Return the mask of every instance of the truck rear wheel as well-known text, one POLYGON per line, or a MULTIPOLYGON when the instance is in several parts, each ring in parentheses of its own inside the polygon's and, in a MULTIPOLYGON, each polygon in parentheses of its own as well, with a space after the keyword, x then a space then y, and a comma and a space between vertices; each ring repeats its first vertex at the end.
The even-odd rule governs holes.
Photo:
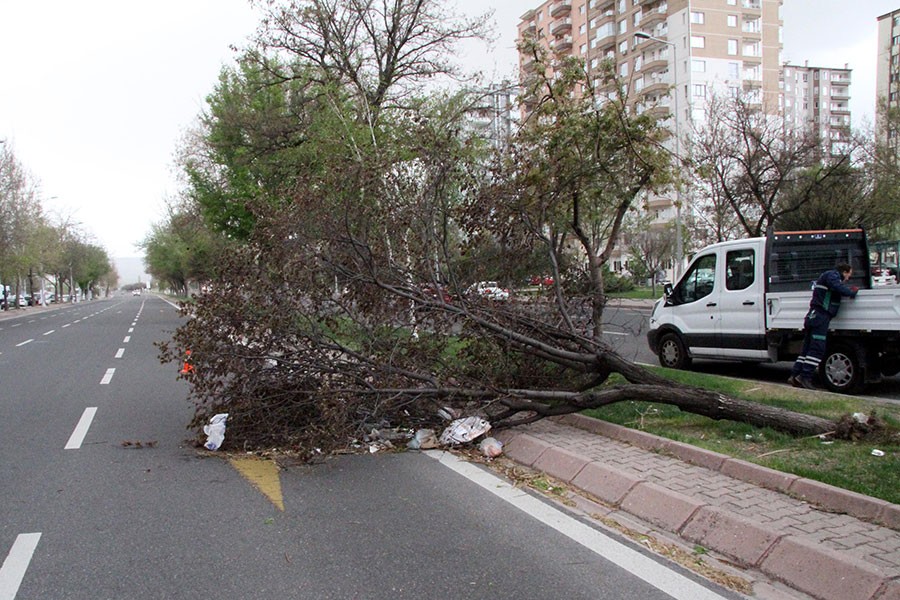
POLYGON ((863 379, 863 374, 857 349, 849 345, 836 345, 832 348, 829 348, 820 366, 820 374, 827 389, 833 392, 848 394, 856 393, 861 387, 863 379))
POLYGON ((690 367, 692 361, 687 352, 687 349, 679 336, 673 333, 668 333, 662 337, 659 344, 658 355, 660 364, 664 367, 676 369, 686 369, 690 367))

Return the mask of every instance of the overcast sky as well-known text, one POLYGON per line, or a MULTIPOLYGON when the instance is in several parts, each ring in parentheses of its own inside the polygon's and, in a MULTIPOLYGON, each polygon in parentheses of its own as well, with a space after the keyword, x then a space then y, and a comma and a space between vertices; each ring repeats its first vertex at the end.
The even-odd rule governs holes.
MULTIPOLYGON (((241 46, 256 24, 256 17, 246 0, 156 0, 140 3, 117 0, 0 0, 0 137, 40 182, 46 208, 80 222, 113 257, 140 256, 136 245, 164 215, 165 199, 176 193, 172 158, 183 132, 203 109, 205 96, 212 90, 221 66, 233 60, 230 45, 241 46)), ((900 6, 900 0, 786 0, 784 8, 784 60, 799 64, 842 67, 846 62, 853 71, 851 110, 855 126, 873 118, 877 17, 900 6)), ((494 8, 498 34, 490 52, 467 47, 463 53, 466 63, 496 78, 513 75, 515 58, 514 41, 518 19, 532 4, 524 0, 458 0, 458 6, 470 15, 494 8)))

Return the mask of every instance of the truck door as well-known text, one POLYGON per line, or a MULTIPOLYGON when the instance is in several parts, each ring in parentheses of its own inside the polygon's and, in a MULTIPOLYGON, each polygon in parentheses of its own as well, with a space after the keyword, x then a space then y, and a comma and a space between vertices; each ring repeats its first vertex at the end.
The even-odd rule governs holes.
POLYGON ((675 288, 671 297, 673 322, 682 333, 682 337, 692 356, 709 356, 718 354, 718 324, 719 314, 716 289, 716 272, 717 256, 715 252, 697 257, 675 288))
POLYGON ((762 267, 754 248, 741 248, 726 251, 724 263, 724 288, 717 297, 720 316, 719 343, 721 347, 721 356, 736 358, 766 360, 768 356, 764 328, 763 282, 762 267))

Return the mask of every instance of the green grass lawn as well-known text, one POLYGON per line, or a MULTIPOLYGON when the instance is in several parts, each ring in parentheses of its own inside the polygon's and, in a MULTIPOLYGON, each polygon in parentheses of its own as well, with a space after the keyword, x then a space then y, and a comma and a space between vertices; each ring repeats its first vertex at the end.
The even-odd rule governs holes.
POLYGON ((765 466, 900 504, 900 405, 877 403, 858 398, 758 382, 752 382, 685 371, 676 371, 653 367, 662 375, 687 384, 719 391, 738 398, 832 419, 854 413, 877 414, 890 428, 872 439, 856 441, 829 440, 816 437, 799 439, 780 432, 731 421, 717 421, 701 416, 682 412, 676 407, 648 402, 624 402, 597 409, 585 411, 586 415, 700 447, 765 466), (882 450, 884 456, 873 456, 872 449, 882 450))

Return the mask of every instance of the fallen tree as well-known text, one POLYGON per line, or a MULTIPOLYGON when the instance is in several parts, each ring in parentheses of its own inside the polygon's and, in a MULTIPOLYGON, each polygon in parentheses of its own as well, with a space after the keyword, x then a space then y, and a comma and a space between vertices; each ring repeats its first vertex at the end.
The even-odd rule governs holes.
MULTIPOLYGON (((603 270, 614 254, 626 215, 650 192, 672 184, 675 173, 663 143, 668 132, 649 112, 636 114, 610 64, 595 81, 578 61, 555 64, 553 73, 540 67, 545 58, 537 46, 528 45, 538 67, 525 92, 530 108, 523 129, 500 151, 492 154, 477 133, 464 126, 466 114, 482 105, 478 94, 457 93, 420 98, 390 94, 391 81, 355 77, 348 89, 332 79, 315 77, 316 65, 254 59, 271 68, 284 65, 292 77, 274 75, 257 88, 266 71, 253 70, 252 82, 235 72, 190 163, 196 187, 188 197, 222 200, 229 211, 212 222, 241 241, 217 258, 216 276, 196 301, 185 307, 191 316, 161 348, 162 361, 191 361, 184 373, 197 407, 192 426, 198 429, 215 413, 229 412, 226 447, 278 447, 311 456, 339 449, 375 428, 436 426, 445 406, 460 414, 485 416, 497 429, 631 399, 658 402, 716 419, 733 419, 806 436, 837 430, 831 420, 751 403, 670 381, 621 357, 602 338, 607 300, 603 270), (493 279, 506 286, 523 278, 523 258, 536 256, 554 282, 543 294, 502 301, 503 294, 483 296, 471 284, 493 279), (368 83, 388 86, 376 94, 358 93, 368 83), (283 98, 270 92, 280 85, 290 86, 283 98), (265 103, 265 120, 253 112, 265 103)), ((195 211, 208 215, 211 205, 200 202, 195 211)))

